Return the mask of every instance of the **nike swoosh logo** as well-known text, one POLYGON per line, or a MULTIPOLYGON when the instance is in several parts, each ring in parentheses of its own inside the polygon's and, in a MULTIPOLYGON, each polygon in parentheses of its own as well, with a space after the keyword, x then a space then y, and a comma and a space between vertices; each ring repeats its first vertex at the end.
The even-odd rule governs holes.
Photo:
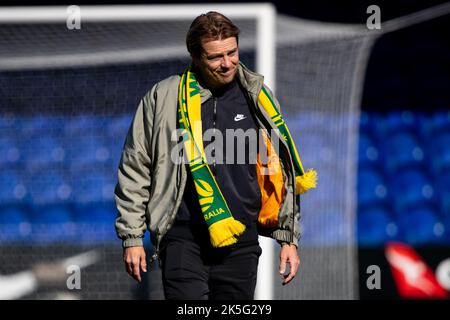
POLYGON ((239 121, 247 118, 246 117, 246 116, 242 114, 239 114, 234 117, 234 121, 239 121))

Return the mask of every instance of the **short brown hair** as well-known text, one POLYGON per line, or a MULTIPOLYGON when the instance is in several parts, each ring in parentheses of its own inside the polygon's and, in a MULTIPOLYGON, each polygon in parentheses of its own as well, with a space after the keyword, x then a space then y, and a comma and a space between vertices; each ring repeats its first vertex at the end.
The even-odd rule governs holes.
POLYGON ((238 43, 239 28, 226 17, 220 13, 212 11, 205 14, 202 14, 195 18, 190 27, 186 37, 186 41, 187 49, 192 57, 199 57, 202 52, 202 39, 220 40, 235 36, 238 43))

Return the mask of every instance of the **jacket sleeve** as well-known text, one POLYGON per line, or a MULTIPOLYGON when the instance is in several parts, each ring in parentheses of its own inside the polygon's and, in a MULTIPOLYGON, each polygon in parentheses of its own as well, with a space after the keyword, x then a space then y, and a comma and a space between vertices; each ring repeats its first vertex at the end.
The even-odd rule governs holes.
MULTIPOLYGON (((298 194, 296 197, 295 205, 294 203, 295 208, 295 212, 293 222, 293 229, 290 231, 293 232, 293 241, 277 240, 281 247, 284 243, 288 244, 294 244, 298 249, 299 245, 299 241, 301 236, 300 229, 300 217, 301 219, 300 210, 300 197, 298 194)), ((268 86, 264 85, 265 88, 270 95, 278 110, 281 114, 281 106, 279 102, 271 90, 268 86)))
POLYGON ((117 216, 115 222, 116 233, 123 241, 123 247, 139 246, 143 246, 143 239, 148 222, 146 219, 146 209, 149 199, 151 180, 151 173, 152 157, 150 145, 152 132, 155 102, 155 85, 149 93, 141 99, 133 120, 126 137, 118 169, 118 182, 115 189, 115 201, 117 209, 117 216))

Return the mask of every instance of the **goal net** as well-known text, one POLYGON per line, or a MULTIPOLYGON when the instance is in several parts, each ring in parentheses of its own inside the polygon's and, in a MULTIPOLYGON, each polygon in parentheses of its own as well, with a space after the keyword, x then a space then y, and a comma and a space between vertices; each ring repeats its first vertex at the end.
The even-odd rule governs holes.
MULTIPOLYGON (((355 225, 355 190, 357 130, 361 95, 365 67, 372 43, 381 32, 371 32, 363 26, 328 24, 276 15, 276 29, 270 29, 273 8, 265 4, 259 16, 256 7, 235 4, 221 7, 195 6, 127 6, 81 7, 81 29, 67 29, 67 7, 11 8, 0 13, 0 254, 0 282, 22 271, 36 271, 42 262, 50 269, 53 263, 75 256, 70 262, 82 265, 80 288, 70 289, 67 281, 52 282, 49 276, 37 287, 30 286, 13 298, 42 299, 64 298, 83 299, 163 299, 159 268, 153 264, 139 286, 124 272, 121 244, 114 231, 115 211, 113 193, 117 178, 117 167, 125 136, 140 99, 158 81, 170 75, 182 72, 190 61, 185 46, 185 35, 193 18, 214 8, 230 17, 240 28, 240 58, 247 66, 262 73, 280 101, 283 113, 306 167, 315 167, 319 174, 319 187, 302 197, 300 255, 302 260, 299 274, 290 286, 282 288, 278 273, 278 246, 261 239, 264 251, 260 265, 256 297, 268 299, 353 299, 358 297, 355 225), (96 253, 88 262, 77 261, 85 252, 96 253)), ((147 235, 145 243, 148 257, 153 252, 147 235)))

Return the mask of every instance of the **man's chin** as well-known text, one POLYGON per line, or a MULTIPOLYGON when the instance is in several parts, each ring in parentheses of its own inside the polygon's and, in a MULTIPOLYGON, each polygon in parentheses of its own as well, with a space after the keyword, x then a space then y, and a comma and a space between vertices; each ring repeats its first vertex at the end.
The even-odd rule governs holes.
POLYGON ((236 74, 237 73, 233 72, 228 75, 222 75, 220 78, 222 83, 225 84, 231 83, 234 79, 236 75, 236 74))
POLYGON ((236 73, 231 73, 231 74, 227 76, 221 75, 216 75, 215 80, 214 78, 215 85, 213 86, 217 87, 220 87, 224 85, 226 85, 232 82, 234 79, 236 75, 236 73))

